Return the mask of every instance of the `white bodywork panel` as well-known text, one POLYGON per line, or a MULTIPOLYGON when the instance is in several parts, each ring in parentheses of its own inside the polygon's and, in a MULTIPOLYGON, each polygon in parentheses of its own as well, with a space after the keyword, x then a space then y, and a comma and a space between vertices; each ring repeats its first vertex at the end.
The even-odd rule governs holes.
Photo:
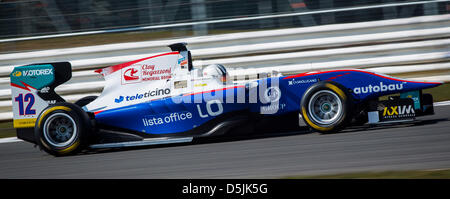
POLYGON ((94 112, 132 105, 157 99, 188 93, 199 92, 223 88, 227 86, 223 84, 220 80, 212 77, 203 76, 201 69, 194 69, 188 72, 187 61, 187 52, 174 52, 162 54, 138 60, 117 65, 105 68, 99 71, 104 76, 106 83, 102 94, 95 100, 82 108, 89 112, 94 112))

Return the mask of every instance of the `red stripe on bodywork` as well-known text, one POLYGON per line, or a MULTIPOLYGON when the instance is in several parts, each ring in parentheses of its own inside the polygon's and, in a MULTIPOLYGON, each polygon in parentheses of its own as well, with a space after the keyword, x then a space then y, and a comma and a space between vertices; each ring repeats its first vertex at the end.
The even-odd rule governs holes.
POLYGON ((179 52, 168 52, 170 53, 166 53, 153 56, 136 60, 120 64, 112 66, 102 69, 97 70, 94 72, 100 73, 104 72, 103 75, 108 75, 113 73, 124 68, 136 63, 146 60, 162 56, 169 55, 179 54, 179 52))
POLYGON ((371 72, 360 70, 333 70, 329 71, 322 71, 314 72, 302 73, 295 75, 289 76, 282 79, 289 79, 307 76, 321 74, 329 73, 334 72, 346 72, 350 71, 357 72, 361 72, 377 76, 383 78, 396 81, 408 82, 415 83, 434 84, 443 84, 440 82, 424 82, 416 81, 406 80, 390 77, 385 76, 371 72))
POLYGON ((98 70, 94 70, 94 72, 99 73, 100 73, 104 70, 102 69, 96 69, 98 70))
POLYGON ((31 88, 35 90, 37 90, 37 89, 27 84, 22 81, 19 81, 25 86, 21 86, 19 85, 14 83, 10 83, 11 86, 19 88, 30 91, 32 91, 28 88, 31 88))
POLYGON ((101 112, 103 112, 103 110, 99 111, 94 112, 94 115, 96 115, 100 113, 101 112))

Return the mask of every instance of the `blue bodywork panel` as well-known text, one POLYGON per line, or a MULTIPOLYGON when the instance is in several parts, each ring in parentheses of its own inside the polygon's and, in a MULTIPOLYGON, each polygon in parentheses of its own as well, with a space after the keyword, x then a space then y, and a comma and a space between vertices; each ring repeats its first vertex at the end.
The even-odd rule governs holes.
POLYGON ((340 84, 348 89, 356 103, 386 95, 424 89, 439 86, 441 82, 419 82, 400 79, 361 70, 335 70, 331 71, 304 73, 292 76, 272 77, 254 81, 245 85, 232 85, 223 89, 214 90, 209 92, 195 93, 190 93, 119 108, 97 112, 95 118, 97 123, 148 134, 175 134, 185 132, 200 126, 224 114, 240 111, 247 111, 251 113, 275 115, 281 115, 299 111, 302 97, 308 88, 319 81, 332 81, 340 84))

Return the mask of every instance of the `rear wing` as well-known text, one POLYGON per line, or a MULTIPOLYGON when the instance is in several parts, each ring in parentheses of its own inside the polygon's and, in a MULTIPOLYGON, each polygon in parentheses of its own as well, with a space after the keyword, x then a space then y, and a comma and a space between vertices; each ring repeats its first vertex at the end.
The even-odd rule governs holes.
POLYGON ((15 67, 10 75, 10 80, 13 116, 13 122, 14 128, 30 128, 35 126, 35 122, 40 113, 48 106, 57 102, 62 102, 66 101, 62 97, 55 93, 54 89, 58 86, 71 79, 72 74, 71 69, 71 64, 68 62, 57 62, 55 63, 39 63, 15 67))
POLYGON ((182 57, 179 61, 178 61, 181 67, 182 68, 186 66, 186 65, 188 66, 188 70, 191 71, 193 68, 191 52, 189 50, 188 51, 186 45, 188 44, 183 42, 184 43, 177 43, 169 45, 170 49, 173 51, 178 51, 182 57))

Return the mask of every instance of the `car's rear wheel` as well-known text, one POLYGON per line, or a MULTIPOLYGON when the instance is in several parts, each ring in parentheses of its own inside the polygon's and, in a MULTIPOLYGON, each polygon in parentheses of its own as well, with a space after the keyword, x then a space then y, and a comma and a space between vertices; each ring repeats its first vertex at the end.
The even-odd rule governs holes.
POLYGON ((69 155, 80 152, 87 144, 89 135, 92 128, 89 120, 89 116, 78 106, 73 104, 62 102, 48 107, 42 111, 36 122, 35 131, 35 137, 40 148, 48 153, 56 156, 69 155))
POLYGON ((321 132, 330 132, 339 130, 346 126, 350 118, 351 120, 352 102, 351 97, 343 86, 333 82, 320 82, 308 88, 303 97, 301 103, 301 113, 304 120, 307 124, 315 130, 321 132))

